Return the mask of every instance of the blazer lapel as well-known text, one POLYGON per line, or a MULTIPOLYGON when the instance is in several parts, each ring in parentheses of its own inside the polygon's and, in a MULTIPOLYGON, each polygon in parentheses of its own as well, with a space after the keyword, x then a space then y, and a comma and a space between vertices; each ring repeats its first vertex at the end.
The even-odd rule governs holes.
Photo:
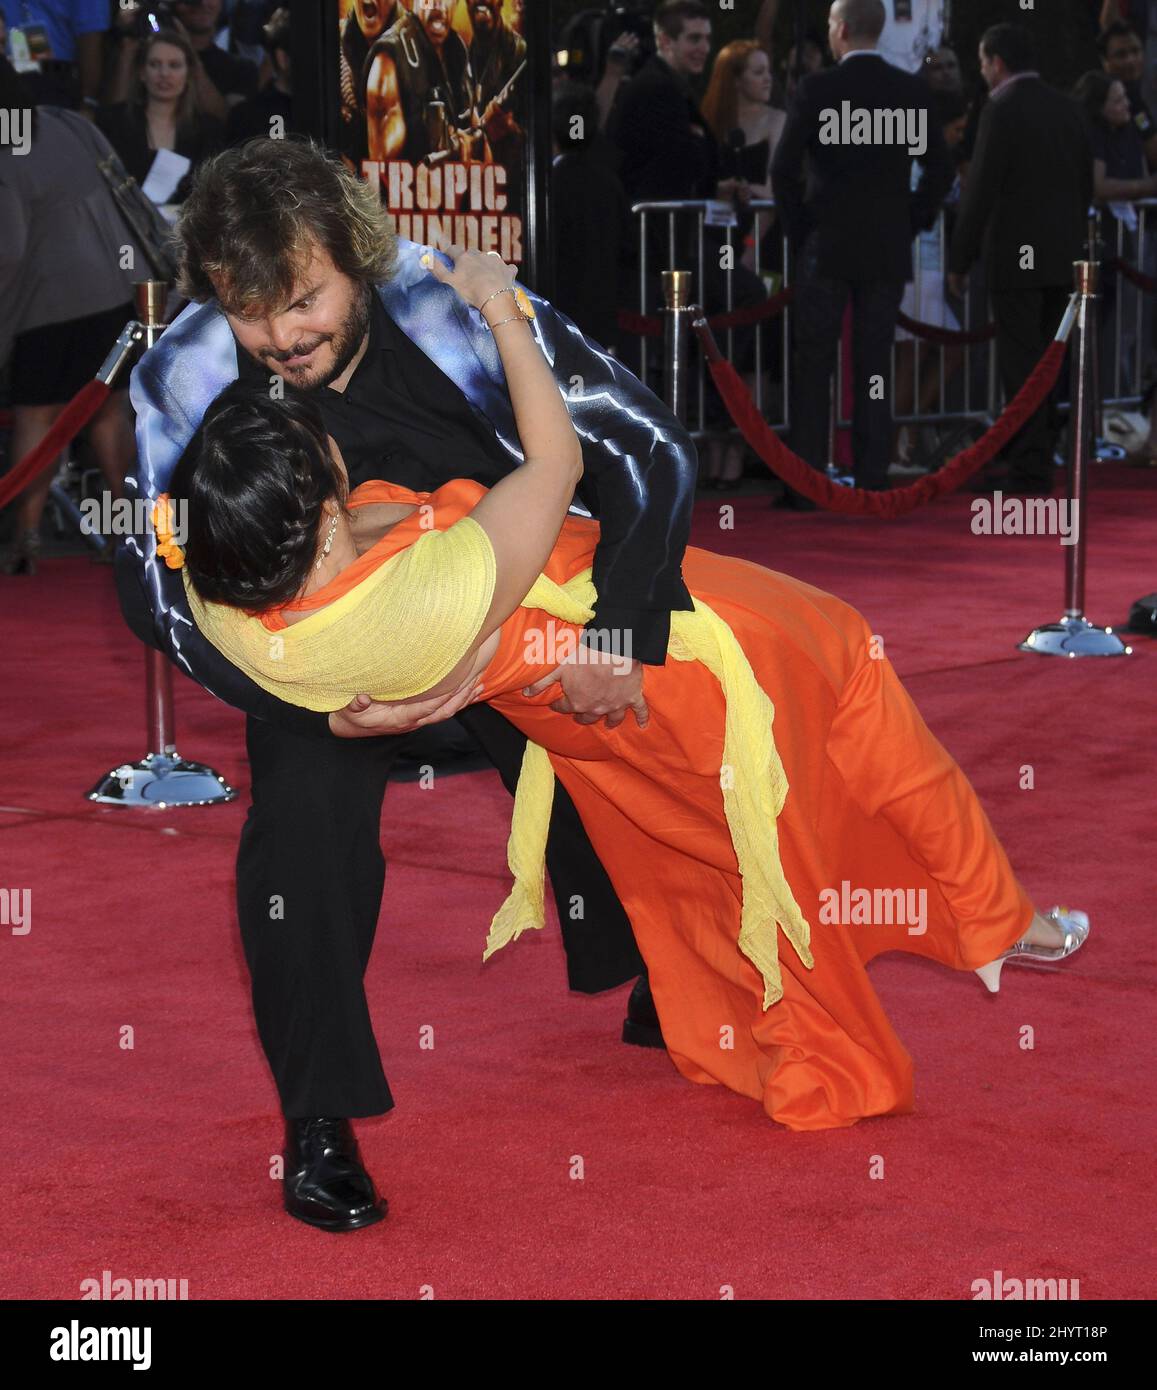
POLYGON ((476 322, 473 312, 452 287, 439 282, 420 262, 420 257, 432 248, 398 237, 398 268, 393 278, 377 287, 384 306, 401 329, 462 391, 476 413, 482 416, 506 448, 516 456, 511 462, 521 461, 522 455, 499 354, 490 331, 476 322))

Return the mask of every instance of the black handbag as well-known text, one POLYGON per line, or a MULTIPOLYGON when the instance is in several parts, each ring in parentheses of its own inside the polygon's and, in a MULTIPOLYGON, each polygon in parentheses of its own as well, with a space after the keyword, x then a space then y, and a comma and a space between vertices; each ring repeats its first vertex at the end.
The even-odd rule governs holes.
POLYGON ((88 148, 111 193, 123 221, 148 261, 154 278, 165 281, 171 285, 177 277, 177 260, 173 250, 173 231, 124 166, 104 135, 86 119, 78 116, 71 125, 88 148))

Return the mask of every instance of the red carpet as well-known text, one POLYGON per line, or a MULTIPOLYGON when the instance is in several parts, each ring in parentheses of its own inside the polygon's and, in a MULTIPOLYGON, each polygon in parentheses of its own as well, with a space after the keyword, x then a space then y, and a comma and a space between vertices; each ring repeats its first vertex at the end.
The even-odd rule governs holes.
MULTIPOLYGON (((1016 652, 1026 631, 1061 614, 1063 550, 1054 539, 972 536, 966 498, 950 498, 900 523, 771 512, 764 496, 735 502, 735 529, 719 529, 717 503, 699 503, 695 541, 788 571, 852 600, 873 623, 931 725, 972 777, 1021 877, 1042 906, 1064 901, 1089 911, 1095 935, 1076 960, 1053 970, 1011 966, 995 999, 974 979, 895 955, 872 966, 873 979, 917 1065, 917 1113, 826 1133, 789 1134, 740 1096, 683 1082, 665 1056, 618 1042, 627 988, 594 999, 567 993, 558 933, 517 942, 484 968, 479 962, 487 926, 507 887, 504 848, 511 803, 491 772, 391 788, 382 824, 390 874, 367 988, 397 1110, 357 1126, 364 1154, 392 1205, 385 1224, 342 1238, 313 1231, 284 1217, 269 1165, 281 1142, 276 1098, 252 1025, 232 903, 233 854, 245 806, 241 716, 178 680, 178 744, 184 755, 209 760, 243 791, 231 807, 138 814, 91 806, 81 796, 108 767, 144 752, 142 654, 121 624, 109 573, 82 559, 47 560, 35 581, 1 578, 0 888, 32 890, 31 932, 3 931, 1 1034, 7 1095, 5 1295, 71 1299, 85 1278, 187 1278, 190 1298, 420 1298, 656 1297, 819 1298, 970 1298, 974 1279, 1077 1278, 1081 1299, 1153 1297, 1156 1285, 1145 1217, 1153 1184, 1152 1051, 1155 966, 1152 896, 1154 644, 1138 637, 1131 659, 1063 662, 1016 652), (421 1026, 433 1025, 435 1049, 418 1049, 421 1026), (1020 790, 1022 766, 1032 765, 1036 789, 1020 790)), ((1157 589, 1156 476, 1097 469, 1090 529, 1088 615, 1117 626, 1136 596, 1157 589)))

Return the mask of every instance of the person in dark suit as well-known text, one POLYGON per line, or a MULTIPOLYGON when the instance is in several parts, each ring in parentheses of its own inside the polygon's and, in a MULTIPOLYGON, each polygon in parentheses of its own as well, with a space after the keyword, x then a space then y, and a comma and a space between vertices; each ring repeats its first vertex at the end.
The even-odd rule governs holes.
POLYGON ((657 51, 644 62, 635 76, 620 88, 607 122, 607 135, 620 151, 619 175, 631 201, 704 198, 729 195, 731 188, 719 189, 721 159, 717 139, 700 111, 691 82, 700 78, 709 56, 711 31, 709 12, 696 0, 675 0, 660 7, 654 18, 657 51))
MULTIPOLYGON (((394 235, 376 192, 311 141, 253 139, 202 166, 178 224, 182 293, 190 303, 134 368, 129 388, 137 423, 138 468, 125 487, 133 498, 158 499, 213 399, 235 379, 309 394, 342 452, 351 483, 383 477, 427 493, 455 476, 490 485, 522 460, 513 410, 490 327, 420 264, 428 248, 394 235)), ((480 720, 468 709, 469 690, 431 701, 360 702, 326 716, 292 706, 261 689, 209 644, 188 611, 183 587, 152 531, 128 538, 117 555, 118 594, 129 627, 212 693, 246 712, 252 801, 237 858, 238 920, 251 979, 255 1020, 286 1117, 285 1208, 296 1219, 337 1232, 379 1222, 386 1210, 361 1162, 350 1121, 392 1109, 363 984, 382 904, 385 869, 379 838, 383 798, 401 734, 458 713, 513 793, 525 750, 526 736, 488 706, 480 720)), ((599 598, 583 646, 597 649, 560 662, 551 709, 589 724, 605 717, 611 729, 644 707, 644 666, 664 665, 673 612, 694 607, 680 572, 694 503, 695 443, 663 403, 552 305, 518 285, 582 440, 585 469, 573 507, 602 521, 592 577, 599 598)), ((628 917, 564 787, 555 787, 546 855, 573 989, 593 993, 639 978, 628 1005, 623 1041, 661 1047, 661 1031, 628 917)))
POLYGON ((553 248, 555 269, 555 307, 575 321, 582 332, 613 351, 621 339, 617 317, 619 306, 630 302, 633 290, 634 230, 629 205, 614 167, 612 151, 598 127, 597 95, 589 85, 564 80, 552 95, 552 128, 554 147, 551 175, 553 248))
MULTIPOLYGON (((694 87, 706 67, 711 45, 711 12, 698 0, 667 0, 656 9, 653 19, 656 49, 633 78, 620 87, 607 122, 607 135, 619 154, 618 173, 629 202, 718 199, 732 201, 739 209, 750 200, 750 187, 742 178, 724 178, 720 146, 696 99, 694 87)), ((694 295, 710 315, 729 306, 738 310, 768 298, 762 279, 740 263, 727 270, 722 263, 723 233, 718 227, 703 228, 703 285, 695 284, 694 295)), ((698 277, 697 217, 677 215, 672 247, 667 215, 651 214, 648 220, 647 255, 648 276, 643 311, 651 313, 661 305, 660 272, 664 269, 692 269, 698 277)), ((734 332, 731 344, 735 362, 745 359, 754 335, 750 328, 734 332)), ((718 397, 710 392, 709 421, 720 427, 730 427, 730 418, 718 397)))
MULTIPOLYGON (((818 471, 826 466, 828 448, 829 390, 845 307, 850 297, 853 308, 853 448, 855 481, 860 488, 886 489, 892 432, 889 378, 891 344, 905 283, 912 278, 912 238, 932 225, 953 180, 953 166, 938 123, 930 113, 930 90, 919 78, 890 65, 874 50, 886 19, 882 0, 834 0, 829 15, 829 42, 838 66, 808 76, 800 83, 772 164, 773 190, 794 257, 793 339, 795 354, 791 399, 792 438, 795 451, 818 471), (912 188, 912 157, 920 160, 922 171, 916 189, 912 188)), ((789 491, 784 501, 807 508, 806 500, 789 491)))
MULTIPOLYGON (((990 94, 979 124, 976 146, 965 186, 949 256, 949 287, 957 294, 964 293, 966 273, 982 251, 996 332, 996 348, 1005 397, 1010 400, 1034 368, 1058 328, 1073 282, 1072 262, 1082 256, 1086 237, 1088 208, 1093 197, 1093 152, 1083 115, 1075 100, 1047 86, 1035 70, 1031 36, 1020 26, 999 23, 983 33, 979 47, 981 72, 990 94)), ((1050 403, 1046 401, 1014 437, 1004 454, 1003 467, 990 475, 1005 491, 1050 492, 1053 478, 1052 462, 1057 432, 1050 403)))

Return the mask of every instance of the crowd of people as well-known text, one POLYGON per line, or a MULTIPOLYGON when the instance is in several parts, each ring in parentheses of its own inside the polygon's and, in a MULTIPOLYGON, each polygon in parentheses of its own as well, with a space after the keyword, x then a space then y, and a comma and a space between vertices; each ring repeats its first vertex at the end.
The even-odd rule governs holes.
MULTIPOLYGON (((976 81, 968 85, 939 1, 851 0, 830 10, 827 35, 812 31, 790 47, 772 44, 777 0, 751 5, 752 36, 732 39, 713 52, 712 8, 694 0, 670 0, 653 10, 654 52, 645 52, 632 28, 613 36, 595 71, 581 82, 559 70, 556 83, 554 199, 559 236, 558 302, 587 331, 638 370, 638 341, 620 327, 619 308, 656 312, 662 268, 699 268, 698 209, 710 200, 729 209, 702 228, 703 283, 695 292, 709 313, 759 304, 787 278, 795 290, 790 393, 775 322, 764 336, 766 415, 788 403, 795 451, 817 468, 828 464, 830 384, 846 301, 854 305, 852 475, 861 488, 886 488, 904 469, 905 435, 893 427, 893 410, 931 417, 961 404, 965 363, 962 347, 921 342, 897 323, 898 313, 948 331, 994 319, 1002 392, 1014 394, 1051 337, 1072 278, 1071 262, 1086 254, 1089 205, 1101 209, 1107 274, 1102 286, 1102 377, 1108 395, 1124 396, 1153 364, 1153 333, 1136 333, 1137 290, 1116 280, 1108 264, 1115 254, 1132 263, 1143 249, 1135 204, 1157 191, 1154 125, 1145 94, 1146 41, 1113 2, 1097 6, 1099 68, 1059 84, 1040 77, 1029 31, 1016 24, 995 24, 980 40, 976 81), (845 100, 872 109, 914 108, 926 114, 929 147, 918 158, 894 147, 823 142, 819 117, 845 100), (637 203, 691 204, 671 234, 667 213, 650 213, 641 275, 637 203), (1026 112, 1054 117, 1061 139, 1018 119, 1026 112), (719 269, 726 239, 738 249, 733 268, 719 269), (1022 265, 1020 247, 1031 240, 1033 265, 1022 265), (882 400, 873 384, 881 375, 890 385, 882 400), (753 212, 753 199, 777 204, 753 212)), ((1000 482, 1029 491, 1050 491, 1057 416, 1052 406, 1043 409, 980 487, 1000 482)), ((728 487, 743 475, 743 448, 723 443, 730 419, 712 395, 701 450, 701 485, 728 487)), ((731 355, 754 391, 751 329, 733 334, 731 355)), ((984 363, 972 355, 972 399, 984 399, 984 363)), ((1135 461, 1157 454, 1156 424, 1135 461)), ((809 502, 788 491, 782 504, 806 509, 809 502)))
MULTIPOLYGON (((830 385, 848 301, 852 304, 851 465, 858 487, 886 489, 904 472, 917 433, 895 428, 894 413, 932 418, 959 403, 965 376, 983 371, 956 346, 924 343, 897 324, 900 314, 948 331, 994 318, 1002 390, 1013 394, 1044 348, 1085 245, 1087 203, 1101 207, 1107 257, 1102 292, 1102 377, 1119 397, 1151 366, 1153 339, 1135 287, 1112 270, 1113 255, 1154 270, 1135 204, 1157 194, 1157 126, 1149 106, 1148 28, 1119 0, 1098 6, 1100 66, 1063 93, 1040 77, 1026 30, 1004 23, 983 34, 976 83, 965 82, 969 56, 950 47, 942 0, 838 0, 824 31, 808 29, 786 45, 778 0, 751 0, 751 32, 715 47, 712 8, 698 0, 664 0, 650 10, 610 11, 594 30, 585 68, 566 63, 566 35, 555 40, 551 209, 557 307, 641 376, 641 340, 621 328, 621 309, 658 310, 663 268, 703 269, 693 293, 710 313, 758 306, 785 282, 794 288, 789 361, 776 319, 731 331, 724 345, 771 420, 789 419, 794 449, 816 469, 829 464, 830 385), (926 149, 822 140, 822 114, 848 100, 854 108, 915 110, 927 124, 926 149), (675 218, 652 214, 641 242, 635 204, 674 202, 712 209, 675 218)), ((0 163, 0 360, 13 419, 9 457, 23 457, 99 364, 128 313, 141 262, 108 264, 106 247, 126 237, 93 162, 113 151, 161 220, 172 222, 199 165, 216 151, 254 135, 293 132, 290 12, 272 0, 178 0, 148 8, 100 0, 0 0, 0 107, 39 106, 31 158, 0 163), (79 205, 100 235, 71 238, 79 205)), ((700 486, 732 488, 755 462, 738 440, 724 403, 709 385, 700 450, 700 486)), ((981 486, 998 481, 1048 491, 1057 436, 1055 411, 1046 406, 981 486)), ((116 496, 130 458, 127 392, 122 388, 80 444, 116 496)), ((45 476, 18 501, 10 572, 34 571, 49 480, 45 476)), ((1157 458, 1157 404, 1137 462, 1157 458)), ((805 509, 811 504, 788 489, 781 504, 805 509)))
MULTIPOLYGON (((682 1075, 756 1099, 775 1122, 805 1132, 913 1110, 912 1067, 864 973, 879 950, 903 949, 978 975, 992 993, 1012 956, 1064 961, 1089 935, 1084 913, 1034 909, 964 775, 920 718, 863 617, 847 602, 746 560, 689 547, 698 458, 691 432, 617 357, 576 335, 567 314, 618 350, 617 294, 638 200, 706 200, 734 208, 734 226, 705 225, 701 297, 707 309, 760 304, 783 237, 794 291, 791 396, 795 448, 817 470, 827 463, 825 404, 847 305, 852 307, 854 477, 863 489, 886 489, 892 437, 888 358, 905 288, 917 265, 958 297, 976 260, 992 300, 1005 388, 1010 394, 1054 320, 1094 186, 1094 144, 1078 104, 1040 80, 1025 31, 1000 23, 980 39, 979 64, 989 99, 970 127, 936 1, 833 0, 824 37, 801 36, 778 74, 770 34, 778 6, 761 3, 754 32, 712 53, 712 11, 698 0, 662 0, 648 32, 613 36, 614 59, 578 85, 560 80, 553 104, 559 305, 514 286, 514 268, 474 247, 430 248, 394 234, 377 188, 313 143, 271 137, 212 152, 256 123, 280 123, 291 84, 279 18, 241 0, 174 1, 162 24, 93 27, 100 7, 77 2, 71 37, 29 20, 25 0, 0 73, 0 108, 34 114, 32 133, 10 121, 0 165, 0 296, 16 307, 7 344, 14 422, 26 454, 105 352, 139 271, 92 151, 118 149, 156 219, 179 202, 177 290, 198 307, 169 326, 133 376, 140 459, 128 484, 153 517, 117 551, 117 592, 129 629, 245 716, 250 805, 236 859, 236 909, 257 1026, 285 1119, 283 1207, 292 1218, 333 1233, 380 1223, 387 1206, 363 1164, 351 1124, 393 1108, 363 983, 384 899, 381 809, 403 736, 457 715, 517 797, 509 849, 516 889, 492 920, 487 955, 541 922, 548 868, 573 989, 592 994, 633 981, 621 1040, 668 1051, 682 1075), (837 870, 865 882, 895 882, 933 905, 885 936, 812 914, 837 870), (960 201, 947 259, 924 242, 957 181, 960 201), (265 47, 265 79, 244 67, 254 19, 265 47), (559 631, 580 650, 557 659, 559 631), (30 96, 25 76, 57 86, 30 96), (589 299, 572 300, 579 265, 589 299)), ((1042 413, 1014 454, 1014 486, 1038 490, 1050 421, 1042 413)), ((655 226, 647 267, 697 251, 686 229, 655 226)), ((15 570, 34 567, 36 518, 21 510, 15 570)), ((706 477, 734 482, 737 459, 708 452, 706 477)), ((369 49, 359 71, 389 79, 391 56, 369 49)), ((750 367, 755 329, 731 338, 736 366, 750 367)), ((105 406, 117 428, 128 424, 123 390, 105 406)), ((420 129, 411 108, 392 102, 406 132, 420 129)), ((423 25, 435 0, 413 0, 423 25)))
MULTIPOLYGON (((228 144, 292 127, 289 10, 269 0, 177 0, 155 7, 90 0, 0 2, 0 109, 32 113, 27 150, 0 152, 0 371, 6 371, 11 424, 7 455, 15 463, 40 443, 67 403, 96 372, 127 321, 134 317, 133 284, 150 273, 146 251, 127 226, 99 164, 114 153, 156 214, 151 235, 161 244, 199 164, 228 144)), ((135 454, 126 375, 77 442, 82 457, 100 471, 104 487, 117 499, 135 454)), ((14 505, 11 549, 4 565, 9 574, 35 574, 41 547, 42 522, 53 479, 51 468, 31 483, 14 505)))

